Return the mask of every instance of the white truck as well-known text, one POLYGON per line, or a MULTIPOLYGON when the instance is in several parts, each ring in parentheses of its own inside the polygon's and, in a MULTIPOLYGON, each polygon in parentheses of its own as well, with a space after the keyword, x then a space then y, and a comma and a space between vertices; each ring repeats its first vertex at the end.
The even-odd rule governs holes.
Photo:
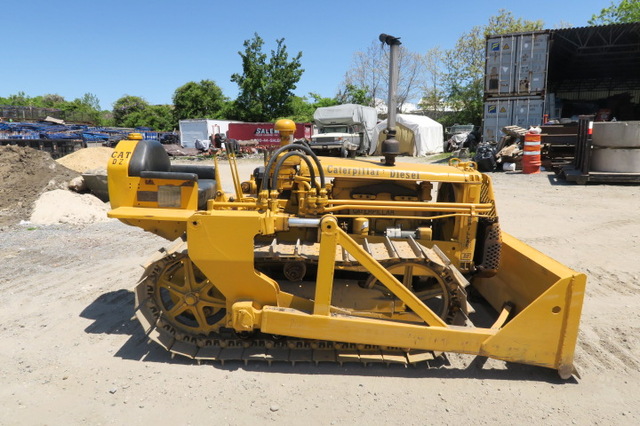
POLYGON ((194 148, 196 145, 196 141, 205 142, 209 142, 212 136, 218 133, 226 135, 230 123, 236 123, 239 121, 210 119, 187 119, 179 121, 180 137, 180 143, 183 148, 194 148))
POLYGON ((343 157, 369 154, 370 145, 374 144, 373 135, 377 121, 376 108, 353 104, 344 104, 335 106, 318 108, 314 114, 314 121, 319 133, 311 136, 310 148, 316 152, 329 155, 338 155, 343 157))

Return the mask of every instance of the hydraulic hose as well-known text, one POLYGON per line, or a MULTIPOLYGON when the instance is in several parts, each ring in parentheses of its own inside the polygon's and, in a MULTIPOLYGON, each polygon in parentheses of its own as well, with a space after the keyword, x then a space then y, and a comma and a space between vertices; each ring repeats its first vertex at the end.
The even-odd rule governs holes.
MULTIPOLYGON (((282 153, 286 151, 290 151, 294 150, 298 151, 302 151, 306 154, 312 157, 319 173, 321 188, 325 187, 325 176, 318 157, 309 147, 299 144, 290 144, 282 147, 275 151, 271 157, 265 169, 265 178, 262 182, 261 189, 270 188, 270 182, 271 170, 273 167, 277 157, 282 153), (266 184, 265 181, 269 181, 266 184)), ((313 167, 310 166, 310 162, 306 160, 308 166, 309 164, 310 172, 313 172, 313 167)), ((307 157, 301 156, 302 159, 307 157)))
POLYGON ((285 161, 290 157, 297 156, 301 158, 307 165, 310 171, 311 184, 319 191, 318 185, 316 181, 316 177, 310 160, 303 154, 299 152, 295 151, 290 151, 279 158, 274 168, 273 174, 271 175, 272 177, 267 184, 267 189, 271 191, 275 180, 278 175, 281 168, 285 161))

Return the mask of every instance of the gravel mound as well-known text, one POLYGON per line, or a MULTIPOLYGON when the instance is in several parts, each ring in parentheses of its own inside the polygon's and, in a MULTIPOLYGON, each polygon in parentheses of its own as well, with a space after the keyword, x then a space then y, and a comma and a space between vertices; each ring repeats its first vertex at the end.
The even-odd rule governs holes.
POLYGON ((104 203, 94 196, 90 194, 80 194, 64 190, 54 190, 42 194, 39 199, 35 202, 33 213, 31 215, 30 222, 37 225, 44 225, 65 224, 78 225, 111 220, 107 217, 106 213, 109 209, 109 203, 104 203))
POLYGON ((31 148, 7 145, 8 146, 0 146, 0 227, 17 223, 29 217, 34 203, 43 192, 55 189, 66 189, 69 181, 80 174, 54 161, 47 152, 36 150, 31 148))
POLYGON ((56 160, 57 162, 67 168, 75 171, 79 173, 85 173, 89 171, 102 171, 106 172, 107 163, 111 156, 114 150, 113 148, 103 147, 91 147, 87 148, 81 149, 56 160))

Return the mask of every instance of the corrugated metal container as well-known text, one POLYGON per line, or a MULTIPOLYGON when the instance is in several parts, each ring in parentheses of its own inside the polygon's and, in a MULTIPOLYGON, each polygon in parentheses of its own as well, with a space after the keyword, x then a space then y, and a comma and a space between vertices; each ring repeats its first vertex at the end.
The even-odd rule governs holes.
POLYGON ((487 39, 486 52, 485 85, 485 93, 486 97, 503 96, 513 96, 538 95, 544 94, 546 87, 549 44, 549 32, 532 32, 491 37, 487 39))
POLYGON ((495 98, 497 99, 489 99, 485 101, 484 108, 483 133, 483 141, 498 141, 502 136, 501 129, 506 126, 511 125, 513 101, 508 99, 495 98))
POLYGON ((490 98, 485 101, 484 108, 483 133, 483 141, 498 141, 503 137, 502 128, 506 126, 516 125, 525 128, 542 124, 544 109, 544 99, 541 97, 515 97, 511 98, 490 98))
POLYGON ((517 94, 522 95, 527 94, 543 94, 546 88, 548 55, 549 45, 549 34, 545 33, 533 33, 531 34, 518 36, 517 51, 517 57, 514 87, 517 94))
POLYGON ((537 126, 542 124, 544 109, 544 100, 540 97, 536 98, 513 99, 512 118, 512 125, 516 125, 520 127, 527 128, 530 126, 537 126))
POLYGON ((514 65, 516 61, 516 43, 515 36, 511 35, 491 38, 487 40, 486 55, 485 84, 485 93, 492 95, 506 95, 514 93, 514 65))

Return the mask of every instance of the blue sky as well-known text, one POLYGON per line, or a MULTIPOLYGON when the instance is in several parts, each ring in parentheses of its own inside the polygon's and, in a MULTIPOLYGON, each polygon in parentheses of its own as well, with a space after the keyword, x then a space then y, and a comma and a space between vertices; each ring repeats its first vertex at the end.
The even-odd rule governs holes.
POLYGON ((152 104, 169 104, 174 90, 189 81, 213 80, 221 87, 225 95, 234 98, 237 94, 237 85, 229 81, 232 73, 242 71, 239 51, 243 50, 243 42, 257 33, 264 39, 266 53, 275 48, 275 39, 284 38, 290 57, 302 50, 302 65, 305 70, 295 94, 302 96, 314 92, 329 97, 334 96, 351 64, 353 52, 365 50, 382 32, 400 37, 407 50, 423 53, 433 47, 451 48, 462 33, 477 25, 483 25, 502 8, 510 10, 517 17, 545 21, 545 28, 553 28, 562 22, 578 27, 585 25, 591 16, 610 4, 611 0, 551 1, 547 0, 509 1, 478 0, 438 1, 327 0, 307 1, 230 0, 226 1, 111 0, 100 2, 88 0, 23 0, 4 2, 0 16, 2 40, 0 67, 0 98, 22 91, 31 97, 55 92, 70 101, 90 91, 99 98, 102 109, 111 109, 113 101, 126 94, 140 96, 152 104))

